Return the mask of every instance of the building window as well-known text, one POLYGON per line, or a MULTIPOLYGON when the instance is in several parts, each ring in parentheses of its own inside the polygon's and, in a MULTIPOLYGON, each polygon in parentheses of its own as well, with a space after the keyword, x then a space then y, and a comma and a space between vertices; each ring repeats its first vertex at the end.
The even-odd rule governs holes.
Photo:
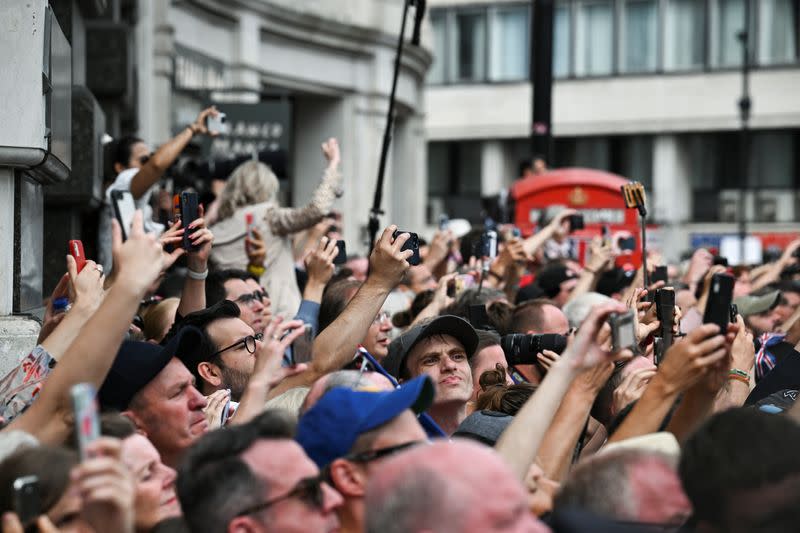
POLYGON ((613 65, 613 48, 614 12, 612 3, 608 1, 585 1, 577 4, 575 42, 575 75, 580 76, 594 76, 611 74, 613 65))
POLYGON ((553 62, 553 77, 567 77, 570 75, 571 27, 570 12, 569 5, 562 3, 555 6, 554 15, 553 62))
POLYGON ((446 25, 447 17, 446 11, 436 10, 431 12, 430 18, 433 32, 433 61, 428 76, 428 82, 434 84, 443 84, 446 80, 447 64, 446 60, 447 40, 447 27, 446 25))
POLYGON ((792 132, 758 132, 753 134, 750 150, 750 162, 749 175, 750 187, 767 188, 790 189, 794 188, 795 156, 794 136, 792 132))
POLYGON ((745 0, 712 0, 714 17, 714 36, 713 40, 715 47, 712 59, 713 65, 719 67, 741 66, 742 50, 738 35, 744 28, 745 14, 745 0))
POLYGON ((797 19, 796 4, 794 0, 761 0, 759 4, 758 23, 759 30, 758 41, 758 63, 762 65, 770 65, 794 62, 797 58, 797 19))
POLYGON ((705 48, 706 6, 704 1, 694 0, 668 0, 666 7, 664 53, 665 70, 673 71, 678 70, 686 70, 702 68, 705 62, 705 48))
POLYGON ((494 81, 506 81, 527 79, 529 70, 529 57, 530 45, 528 37, 529 33, 529 7, 523 6, 498 7, 489 11, 490 30, 489 51, 489 80, 494 81))
POLYGON ((622 28, 620 62, 622 72, 654 72, 657 68, 658 46, 658 6, 656 0, 627 0, 623 3, 621 29, 622 28))
POLYGON ((452 80, 457 82, 468 81, 483 81, 485 77, 486 53, 486 11, 471 11, 455 12, 455 28, 452 41, 450 41, 452 60, 450 64, 455 70, 452 74, 452 80))

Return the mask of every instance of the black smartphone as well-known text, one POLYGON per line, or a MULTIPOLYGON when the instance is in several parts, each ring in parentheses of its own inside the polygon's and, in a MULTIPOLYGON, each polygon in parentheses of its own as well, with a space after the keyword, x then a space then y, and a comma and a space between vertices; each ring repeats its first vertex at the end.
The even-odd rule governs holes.
POLYGON ((483 231, 480 238, 478 254, 477 252, 476 257, 493 259, 497 256, 498 244, 498 239, 497 234, 494 230, 483 231))
POLYGON ((136 208, 132 194, 128 191, 119 190, 115 190, 110 191, 110 195, 115 217, 120 225, 122 232, 123 241, 129 239, 133 218, 135 214, 136 208))
POLYGON ((37 476, 32 475, 16 478, 13 483, 14 503, 14 511, 18 516, 21 523, 25 531, 38 531, 35 525, 36 520, 41 514, 41 499, 39 481, 37 476))
POLYGON ((733 323, 737 322, 738 312, 738 306, 735 304, 731 304, 730 307, 730 322, 733 323))
POLYGON ((630 310, 624 313, 613 313, 609 316, 608 321, 611 328, 612 336, 612 351, 616 352, 627 348, 633 350, 637 343, 633 311, 630 310))
POLYGON ((668 279, 667 266, 663 265, 664 266, 656 266, 653 273, 651 277, 651 283, 655 283, 659 281, 664 281, 662 282, 667 283, 668 279))
POLYGON ((713 265, 721 265, 726 267, 730 266, 727 258, 723 256, 718 256, 718 255, 713 257, 713 265))
POLYGON ((190 224, 199 218, 198 200, 198 196, 196 192, 189 191, 185 191, 180 194, 180 207, 182 226, 186 230, 183 235, 183 248, 188 251, 195 251, 199 248, 192 244, 190 238, 196 230, 196 228, 188 229, 190 224))
POLYGON ((448 281, 446 292, 448 298, 455 298, 457 293, 456 283, 457 279, 452 279, 448 281))
POLYGON ((674 318, 675 296, 675 291, 671 288, 665 288, 656 290, 654 299, 656 306, 657 318, 663 325, 666 321, 672 324, 674 318))
POLYGON ((577 230, 585 228, 584 216, 581 214, 577 214, 573 215, 570 215, 568 219, 569 222, 570 232, 573 232, 577 230))
POLYGON ((397 237, 403 233, 409 233, 410 235, 409 239, 403 244, 401 251, 412 250, 413 254, 408 260, 409 264, 413 266, 419 265, 421 262, 419 251, 419 239, 418 234, 400 230, 396 230, 393 234, 393 240, 397 240, 397 237))
POLYGON ((337 256, 335 257, 333 262, 335 265, 339 265, 343 264, 347 262, 347 256, 346 245, 344 240, 338 240, 336 246, 338 250, 337 256))
POLYGON ((732 276, 725 274, 713 274, 710 284, 710 290, 703 320, 704 323, 713 323, 718 325, 722 334, 725 334, 730 319, 733 290, 735 281, 732 276))

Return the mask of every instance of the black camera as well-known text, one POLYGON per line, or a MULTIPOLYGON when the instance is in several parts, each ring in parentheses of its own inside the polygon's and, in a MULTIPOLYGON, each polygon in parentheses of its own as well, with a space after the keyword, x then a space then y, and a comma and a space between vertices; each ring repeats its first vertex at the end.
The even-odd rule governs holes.
POLYGON ((497 253, 498 238, 496 232, 492 230, 482 232, 480 239, 476 245, 476 249, 474 255, 479 258, 488 258, 492 259, 496 257, 497 253))
POLYGON ((519 364, 533 364, 537 363, 537 353, 547 350, 560 354, 565 350, 567 343, 567 337, 559 334, 541 334, 537 335, 529 334, 511 334, 501 337, 501 346, 503 350, 508 364, 513 366, 519 364))
POLYGON ((399 230, 396 230, 393 234, 392 239, 395 240, 403 233, 409 233, 410 235, 409 239, 403 244, 401 251, 409 250, 413 250, 413 255, 408 258, 408 263, 413 266, 419 265, 421 261, 419 250, 419 238, 417 233, 408 232, 399 230))

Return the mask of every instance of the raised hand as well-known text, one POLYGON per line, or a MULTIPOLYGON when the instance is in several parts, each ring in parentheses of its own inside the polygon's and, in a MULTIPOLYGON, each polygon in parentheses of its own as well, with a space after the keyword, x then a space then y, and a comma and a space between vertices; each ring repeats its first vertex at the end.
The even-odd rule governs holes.
POLYGON ((573 341, 562 354, 561 359, 568 363, 571 368, 583 370, 594 367, 604 362, 633 357, 632 351, 626 349, 616 353, 610 351, 602 346, 602 341, 600 337, 601 330, 609 316, 613 313, 626 313, 626 307, 618 302, 610 302, 605 304, 594 307, 579 329, 573 341))
POLYGON ((214 105, 201 111, 195 121, 191 126, 192 130, 195 134, 199 133, 214 136, 218 135, 218 132, 210 133, 207 127, 207 121, 208 117, 215 117, 219 115, 219 112, 214 105))
POLYGON ((615 415, 627 406, 640 398, 644 391, 647 385, 656 373, 656 368, 641 368, 631 372, 624 378, 622 382, 613 392, 612 415, 615 415))
POLYGON ((333 262, 339 252, 336 241, 323 236, 318 243, 316 248, 309 253, 304 260, 309 279, 308 282, 324 286, 331 278, 334 272, 334 266, 333 262))
POLYGON ((248 258, 248 265, 252 265, 258 267, 263 267, 266 259, 266 246, 261 233, 255 226, 252 230, 252 236, 245 236, 245 248, 248 258))
POLYGON ((162 249, 155 237, 144 232, 143 225, 143 216, 141 210, 137 210, 134 216, 129 239, 123 243, 121 229, 116 220, 112 220, 112 252, 117 281, 124 282, 133 289, 143 293, 157 280, 163 269, 164 260, 162 256, 162 249))
POLYGON ((371 253, 369 260, 370 267, 367 282, 378 284, 384 288, 390 290, 397 286, 410 266, 408 260, 413 254, 412 250, 401 251, 402 246, 411 236, 407 233, 400 234, 393 242, 391 237, 398 226, 392 225, 384 230, 371 253))
POLYGON ((198 272, 202 272, 206 270, 214 239, 214 235, 206 226, 204 215, 204 209, 201 204, 198 210, 199 218, 193 221, 189 224, 188 229, 195 232, 188 238, 197 249, 187 253, 188 263, 189 269, 198 272))
POLYGON ((24 528, 16 514, 12 512, 6 512, 2 518, 2 533, 26 533, 31 531, 35 531, 39 533, 59 533, 59 529, 55 527, 47 516, 48 515, 42 515, 35 521, 35 527, 31 526, 24 528))
POLYGON ((101 266, 88 259, 84 268, 78 274, 75 259, 71 256, 67 256, 67 264, 69 284, 70 299, 73 303, 74 307, 82 308, 90 314, 94 312, 100 305, 104 297, 103 282, 104 273, 101 266))
POLYGON ((120 460, 121 444, 118 439, 101 438, 88 445, 89 458, 73 469, 71 476, 78 486, 82 502, 82 515, 95 531, 134 532, 134 522, 135 482, 131 473, 120 460))
POLYGON ((222 414, 225 407, 230 400, 231 393, 230 389, 222 389, 216 391, 207 397, 207 402, 206 406, 203 410, 208 424, 208 429, 211 430, 219 428, 222 426, 222 414))
POLYGON ((261 379, 268 387, 272 388, 286 378, 306 370, 307 364, 298 364, 291 367, 283 367, 282 362, 285 351, 294 341, 304 333, 304 323, 299 320, 292 320, 284 323, 280 317, 278 317, 265 328, 263 340, 259 345, 256 352, 256 361, 251 379, 261 379))
POLYGON ((706 376, 715 365, 727 357, 728 347, 725 336, 721 334, 717 325, 713 324, 703 324, 668 349, 654 379, 664 386, 668 392, 687 390, 706 376))
POLYGON ((65 313, 55 313, 53 309, 53 303, 55 299, 69 296, 69 274, 65 273, 59 281, 47 302, 42 324, 36 344, 41 344, 53 331, 59 325, 66 315, 65 313))
POLYGON ((545 368, 548 372, 552 366, 556 363, 561 356, 555 352, 548 350, 543 350, 542 352, 537 354, 537 359, 541 366, 545 368))
POLYGON ((341 158, 338 142, 336 138, 330 138, 322 144, 322 151, 328 163, 329 168, 336 168, 339 166, 341 158))

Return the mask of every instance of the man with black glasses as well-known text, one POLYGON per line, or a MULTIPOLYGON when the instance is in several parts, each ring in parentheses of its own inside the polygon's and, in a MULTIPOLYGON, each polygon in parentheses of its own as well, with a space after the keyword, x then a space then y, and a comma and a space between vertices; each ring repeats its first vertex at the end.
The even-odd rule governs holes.
POLYGON ((222 270, 211 273, 206 280, 206 305, 210 306, 224 300, 230 300, 236 304, 240 311, 239 318, 258 333, 262 333, 271 318, 271 302, 267 293, 250 274, 244 271, 236 270, 222 270))
POLYGON ((339 522, 336 511, 342 504, 342 496, 324 480, 317 467, 292 438, 294 425, 287 413, 280 411, 268 411, 247 424, 213 432, 201 439, 188 453, 178 475, 177 490, 186 521, 191 531, 211 533, 222 533, 233 531, 295 533, 324 533, 339 531, 339 522))
POLYGON ((335 388, 326 393, 300 420, 296 438, 307 454, 323 471, 327 480, 345 499, 338 512, 342 532, 361 532, 364 528, 365 507, 364 500, 367 482, 374 469, 380 468, 380 460, 427 441, 426 433, 415 416, 424 411, 431 405, 434 395, 434 385, 426 375, 405 382, 399 389, 378 392, 366 377, 361 388, 358 384, 352 388, 335 388))

